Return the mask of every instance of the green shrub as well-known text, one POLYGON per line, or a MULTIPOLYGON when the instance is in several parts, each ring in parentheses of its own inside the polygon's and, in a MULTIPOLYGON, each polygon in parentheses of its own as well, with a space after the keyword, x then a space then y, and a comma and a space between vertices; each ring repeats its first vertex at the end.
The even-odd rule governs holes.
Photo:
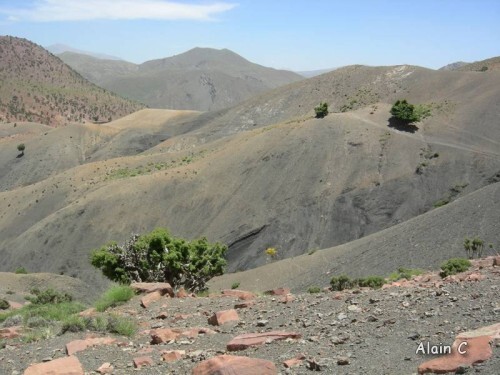
POLYGON ((319 293, 321 292, 321 288, 317 286, 312 286, 308 288, 308 292, 311 294, 319 293))
POLYGON ((206 288, 206 282, 212 277, 223 274, 226 264, 225 255, 227 247, 218 243, 210 244, 205 238, 189 241, 171 236, 166 229, 158 228, 147 234, 143 235, 133 235, 128 242, 121 246, 114 243, 110 243, 98 249, 92 251, 91 258, 92 265, 100 269, 104 275, 114 281, 127 284, 133 281, 154 282, 168 282, 175 288, 182 286, 191 291, 196 292, 206 288))
POLYGON ((386 280, 382 277, 378 276, 368 276, 368 277, 357 279, 355 283, 356 284, 361 287, 367 287, 375 289, 381 288, 384 284, 386 280))
POLYGON ((442 278, 452 275, 468 270, 471 265, 470 261, 468 259, 462 258, 452 258, 442 264, 440 268, 441 268, 441 272, 440 274, 442 278))
POLYGON ((235 282, 231 285, 231 289, 236 289, 240 286, 240 282, 235 282))
POLYGON ((99 299, 95 304, 96 311, 102 312, 111 307, 114 307, 124 303, 131 299, 135 294, 133 289, 129 286, 123 285, 118 286, 114 286, 107 290, 99 299))
POLYGON ((477 237, 472 238, 470 239, 466 237, 464 240, 464 248, 466 252, 469 259, 472 259, 476 254, 479 259, 482 255, 482 254, 484 246, 484 241, 477 237))
POLYGON ((353 282, 348 276, 344 275, 341 275, 337 277, 332 277, 330 283, 333 290, 342 291, 342 290, 351 288, 353 286, 353 282))
POLYGON ((0 310, 4 310, 9 309, 10 305, 8 301, 4 299, 0 299, 0 310))
POLYGON ((29 292, 35 296, 30 296, 26 297, 27 300, 36 305, 51 304, 56 304, 66 302, 70 302, 74 299, 70 294, 66 293, 61 293, 54 290, 50 288, 42 291, 36 288, 29 292))
POLYGON ((409 123, 418 122, 431 115, 430 105, 415 105, 408 103, 406 99, 402 100, 397 100, 391 108, 390 112, 393 116, 399 120, 409 124, 409 123))
POLYGON ((320 102, 320 104, 314 108, 316 116, 316 118, 323 118, 328 115, 328 104, 325 102, 320 102))
POLYGON ((114 315, 110 315, 108 322, 108 331, 111 333, 115 333, 121 335, 130 337, 134 335, 137 330, 136 324, 132 321, 128 319, 114 315))
POLYGON ((61 330, 62 333, 69 332, 78 332, 86 330, 87 326, 84 318, 76 315, 77 314, 69 316, 63 320, 61 330))
POLYGON ((23 267, 19 267, 15 270, 15 274, 28 274, 27 270, 23 267))
POLYGON ((25 144, 22 143, 17 145, 17 149, 23 156, 26 146, 25 148, 25 144))
POLYGON ((389 275, 389 280, 392 281, 396 281, 401 279, 405 279, 409 280, 415 276, 422 275, 423 271, 419 269, 412 269, 400 267, 397 271, 398 272, 394 272, 389 275))

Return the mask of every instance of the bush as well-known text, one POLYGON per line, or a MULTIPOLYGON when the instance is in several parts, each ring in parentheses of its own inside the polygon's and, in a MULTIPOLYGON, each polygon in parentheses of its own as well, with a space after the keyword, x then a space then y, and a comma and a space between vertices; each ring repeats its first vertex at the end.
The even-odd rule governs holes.
POLYGON ((312 286, 308 288, 308 292, 311 294, 319 293, 321 292, 321 288, 317 286, 312 286))
POLYGON ((22 143, 17 145, 17 150, 23 154, 24 154, 25 148, 25 144, 22 143))
POLYGON ((4 299, 0 299, 0 310, 4 310, 9 309, 10 305, 8 301, 4 299))
POLYGON ((389 112, 396 118, 407 123, 418 122, 420 119, 415 110, 415 105, 408 103, 406 99, 401 100, 397 100, 389 112))
POLYGON ((114 286, 107 290, 99 299, 95 304, 96 311, 102 312, 111 307, 114 307, 124 303, 131 299, 135 295, 134 291, 131 287, 124 285, 114 286))
POLYGON ((389 280, 392 281, 396 281, 401 279, 405 279, 409 280, 415 276, 422 275, 423 271, 419 269, 413 269, 405 268, 401 267, 395 272, 390 275, 389 276, 389 280))
POLYGON ((442 270, 440 274, 442 278, 462 272, 466 271, 471 265, 470 261, 468 259, 462 258, 452 258, 442 264, 440 268, 442 270))
POLYGON ((328 104, 325 102, 320 102, 320 104, 316 107, 313 109, 315 110, 316 118, 323 118, 328 115, 328 104))
POLYGON ((356 284, 361 287, 367 287, 375 289, 379 289, 380 288, 384 285, 385 281, 386 280, 382 277, 378 276, 368 276, 368 277, 357 279, 354 284, 356 284))
POLYGON ((56 304, 66 302, 71 302, 73 299, 73 297, 67 293, 61 293, 49 288, 43 291, 38 290, 40 289, 35 288, 29 292, 35 296, 30 296, 26 297, 27 300, 36 305, 51 304, 56 304))
POLYGON ((223 274, 226 264, 225 255, 227 247, 218 243, 210 244, 206 238, 190 241, 171 236, 166 229, 158 228, 147 234, 143 235, 133 235, 128 242, 121 246, 114 243, 110 243, 98 249, 93 250, 91 256, 91 264, 100 269, 104 275, 116 282, 127 284, 131 282, 168 282, 175 288, 182 286, 191 291, 196 292, 206 288, 206 282, 212 277, 223 274))
POLYGON ((236 289, 240 286, 240 282, 235 282, 231 285, 231 289, 236 289))
POLYGON ((353 282, 349 277, 345 275, 343 275, 336 277, 332 277, 330 283, 333 290, 342 291, 342 290, 351 288, 353 286, 353 282))
POLYGON ((477 237, 473 238, 470 239, 466 237, 464 240, 464 249, 466 252, 469 259, 472 259, 476 254, 479 259, 482 255, 482 254, 484 246, 484 241, 477 237))
POLYGON ((23 267, 19 267, 15 270, 15 274, 28 274, 27 270, 23 267))

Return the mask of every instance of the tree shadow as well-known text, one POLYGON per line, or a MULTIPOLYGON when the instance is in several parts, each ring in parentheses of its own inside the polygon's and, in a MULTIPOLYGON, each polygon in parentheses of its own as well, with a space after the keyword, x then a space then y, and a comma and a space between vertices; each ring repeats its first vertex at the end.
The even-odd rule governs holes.
POLYGON ((419 130, 419 128, 415 125, 399 119, 393 116, 389 120, 389 124, 387 125, 391 128, 404 132, 412 133, 412 134, 419 130))
POLYGON ((20 158, 24 156, 24 153, 21 153, 17 155, 16 158, 20 158))

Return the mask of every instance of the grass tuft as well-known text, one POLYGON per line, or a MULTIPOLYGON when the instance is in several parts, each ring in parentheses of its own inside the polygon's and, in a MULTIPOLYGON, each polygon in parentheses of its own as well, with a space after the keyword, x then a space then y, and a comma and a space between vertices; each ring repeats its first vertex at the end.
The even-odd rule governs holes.
POLYGON ((124 303, 131 299, 135 294, 133 290, 130 286, 121 285, 117 286, 114 286, 107 290, 95 304, 96 311, 102 312, 106 311, 109 307, 115 307, 124 303))

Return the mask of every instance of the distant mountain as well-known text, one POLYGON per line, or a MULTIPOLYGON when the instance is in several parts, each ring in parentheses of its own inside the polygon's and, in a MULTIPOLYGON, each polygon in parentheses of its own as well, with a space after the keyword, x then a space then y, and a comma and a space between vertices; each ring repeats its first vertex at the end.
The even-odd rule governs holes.
POLYGON ((464 66, 469 64, 469 63, 461 61, 458 61, 439 68, 439 70, 456 70, 464 66))
POLYGON ((96 58, 100 59, 115 60, 123 61, 122 58, 110 55, 98 53, 77 49, 67 45, 63 44, 54 44, 47 47, 46 48, 48 51, 56 55, 68 52, 86 55, 96 58))
POLYGON ((307 71, 298 71, 297 73, 304 77, 309 78, 313 77, 326 73, 327 73, 335 70, 339 68, 332 68, 328 69, 324 69, 307 71))
POLYGON ((40 46, 25 39, 7 36, 1 36, 0 41, 0 105, 0 121, 12 122, 17 121, 32 121, 54 126, 75 122, 103 120, 107 121, 121 117, 144 107, 142 104, 120 97, 89 82, 59 59, 40 46))
POLYGON ((250 62, 232 51, 225 49, 195 48, 182 54, 162 59, 148 61, 139 65, 118 61, 93 59, 88 56, 65 53, 58 56, 85 77, 98 85, 128 98, 140 101, 154 108, 184 109, 199 110, 216 110, 232 106, 252 96, 270 89, 303 79, 300 75, 292 72, 264 67, 250 62))
POLYGON ((495 57, 484 60, 478 61, 462 66, 455 70, 464 71, 476 71, 480 72, 489 71, 496 71, 500 70, 500 57, 495 57))

